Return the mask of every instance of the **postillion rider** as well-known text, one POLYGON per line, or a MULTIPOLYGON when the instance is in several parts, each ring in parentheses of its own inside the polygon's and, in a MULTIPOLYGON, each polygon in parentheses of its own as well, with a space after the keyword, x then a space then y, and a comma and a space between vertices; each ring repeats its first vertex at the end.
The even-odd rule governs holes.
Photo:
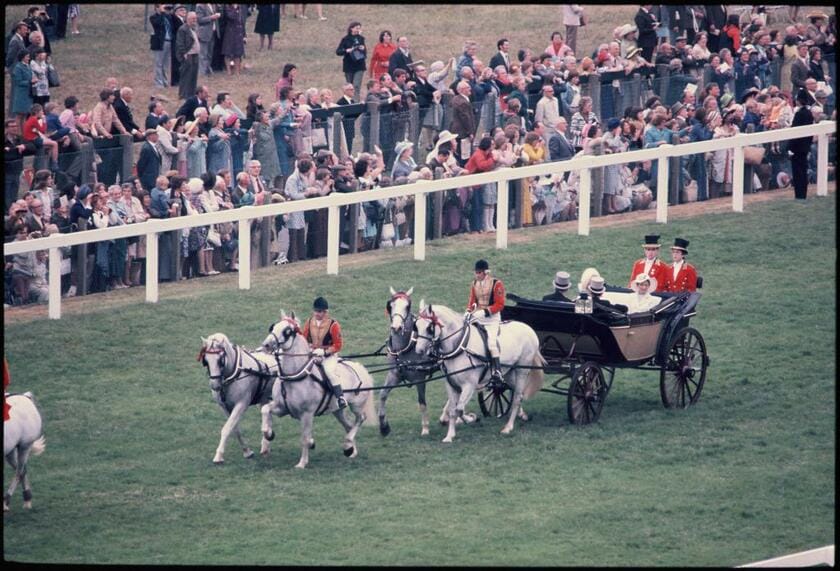
POLYGON ((476 262, 474 267, 475 277, 471 285, 467 309, 486 330, 488 347, 491 358, 491 378, 498 381, 502 380, 500 360, 500 349, 498 343, 499 326, 501 322, 501 314, 505 301, 505 288, 502 280, 490 276, 489 265, 486 260, 481 259, 476 262))
POLYGON ((319 367, 323 377, 331 388, 340 409, 347 406, 340 384, 331 384, 320 362, 323 358, 339 352, 343 345, 340 323, 329 316, 329 305, 325 297, 317 297, 313 303, 313 314, 305 322, 302 331, 304 337, 309 343, 313 353, 319 360, 319 367))

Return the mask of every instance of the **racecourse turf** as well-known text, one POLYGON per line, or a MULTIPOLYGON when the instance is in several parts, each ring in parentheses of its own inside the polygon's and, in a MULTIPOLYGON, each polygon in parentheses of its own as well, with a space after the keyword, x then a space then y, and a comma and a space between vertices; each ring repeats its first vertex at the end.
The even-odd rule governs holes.
MULTIPOLYGON (((109 564, 280 565, 606 565, 730 566, 833 543, 835 520, 835 390, 836 194, 799 205, 788 199, 752 205, 742 214, 718 213, 656 225, 652 222, 593 229, 591 237, 541 230, 524 230, 507 251, 493 250, 493 239, 447 239, 427 246, 427 262, 414 262, 408 249, 350 264, 344 256, 339 277, 323 275, 323 265, 302 272, 287 266, 256 270, 253 290, 213 289, 190 283, 191 298, 173 299, 163 287, 160 303, 90 310, 55 321, 41 319, 5 325, 4 350, 11 364, 14 391, 33 390, 45 416, 46 452, 30 462, 35 508, 24 512, 18 491, 3 526, 5 560, 25 562, 109 564), (503 422, 492 418, 459 430, 455 443, 441 444, 445 429, 433 422, 430 437, 421 437, 414 389, 398 389, 389 398, 392 434, 384 439, 373 426, 360 431, 358 458, 348 459, 341 454, 340 428, 332 417, 315 420, 316 447, 306 471, 297 470, 299 426, 288 417, 274 422, 279 431, 271 457, 244 460, 232 438, 223 467, 211 463, 223 419, 196 358, 201 337, 220 330, 249 348, 258 344, 281 309, 305 312, 315 295, 325 295, 344 329, 347 353, 369 352, 384 342, 387 326, 383 311, 389 288, 415 287, 414 298, 462 308, 475 258, 486 257, 512 293, 534 297, 549 291, 554 271, 565 268, 576 279, 586 266, 596 266, 610 283, 624 283, 640 249, 643 234, 659 232, 666 247, 677 236, 691 240, 690 257, 706 281, 693 325, 704 336, 712 362, 700 402, 689 410, 669 411, 660 404, 657 373, 620 369, 598 425, 570 426, 564 398, 542 392, 525 404, 532 419, 507 436, 498 434, 503 422)), ((242 426, 250 445, 259 447, 259 414, 251 408, 242 426)), ((440 380, 427 391, 434 420, 445 401, 440 380)))

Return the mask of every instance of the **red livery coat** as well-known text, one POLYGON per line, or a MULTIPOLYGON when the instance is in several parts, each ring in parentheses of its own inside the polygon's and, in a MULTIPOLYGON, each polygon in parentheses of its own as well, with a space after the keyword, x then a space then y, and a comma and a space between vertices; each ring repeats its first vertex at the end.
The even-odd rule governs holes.
POLYGON ((668 265, 667 270, 669 281, 669 287, 668 291, 673 292, 680 292, 687 291, 692 292, 696 291, 696 287, 697 277, 696 268, 687 262, 684 262, 675 280, 673 277, 674 265, 668 265))
MULTIPOLYGON (((669 291, 669 286, 672 273, 672 269, 658 258, 656 258, 652 265, 648 276, 657 280, 657 287, 655 291, 665 292, 669 291)), ((645 269, 645 263, 646 259, 643 258, 636 261, 634 264, 628 287, 630 287, 638 274, 643 273, 645 269)))
POLYGON ((330 322, 328 330, 324 336, 321 344, 315 343, 313 340, 311 324, 312 318, 308 318, 305 323, 302 332, 303 336, 309 342, 312 349, 324 349, 326 354, 332 354, 340 351, 343 344, 340 325, 336 320, 328 318, 330 322))
MULTIPOLYGON (((493 284, 490 295, 488 310, 491 315, 499 313, 504 306, 505 300, 505 290, 503 282, 499 279, 493 278, 493 284)), ((471 310, 477 306, 477 296, 474 288, 475 283, 474 281, 470 288, 470 293, 467 310, 471 310)))

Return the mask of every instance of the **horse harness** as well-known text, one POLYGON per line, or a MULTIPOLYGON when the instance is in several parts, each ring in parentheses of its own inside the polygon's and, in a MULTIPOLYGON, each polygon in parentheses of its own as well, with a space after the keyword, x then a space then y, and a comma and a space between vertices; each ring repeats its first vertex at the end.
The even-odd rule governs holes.
MULTIPOLYGON (((259 403, 261 397, 268 385, 268 381, 275 376, 271 371, 269 366, 259 360, 251 353, 237 345, 233 345, 235 353, 233 370, 228 376, 220 375, 209 375, 210 380, 221 380, 219 388, 210 388, 218 393, 221 403, 226 403, 226 391, 231 384, 247 375, 253 375, 259 377, 259 383, 250 404, 254 405, 259 403), (245 367, 242 365, 243 353, 247 354, 258 366, 257 370, 245 367)), ((206 368, 208 366, 204 354, 222 354, 220 368, 222 373, 227 365, 224 348, 214 350, 202 349, 199 358, 206 368)))

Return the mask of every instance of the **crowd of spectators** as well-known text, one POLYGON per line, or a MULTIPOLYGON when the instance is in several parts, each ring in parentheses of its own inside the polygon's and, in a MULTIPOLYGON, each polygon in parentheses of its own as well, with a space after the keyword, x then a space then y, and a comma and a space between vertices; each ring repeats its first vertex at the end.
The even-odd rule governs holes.
MULTIPOLYGON (((6 129, 6 241, 30 239, 54 232, 69 232, 328 195, 572 158, 583 153, 616 153, 674 143, 701 141, 791 126, 797 105, 808 107, 816 121, 834 116, 833 67, 836 19, 818 11, 779 30, 767 25, 767 11, 756 5, 745 22, 722 6, 640 6, 633 23, 622 24, 591 54, 575 53, 577 28, 587 23, 586 7, 567 5, 560 8, 566 35, 555 31, 544 50, 517 49, 501 37, 486 65, 478 58, 482 46, 467 39, 462 55, 427 65, 413 54, 408 37, 381 30, 377 44, 368 51, 359 21, 351 22, 336 48, 345 81, 340 98, 330 90, 296 84, 297 64, 284 64, 270 102, 257 92, 238 103, 225 91, 215 93, 196 79, 217 69, 219 49, 227 73, 239 73, 244 47, 239 41, 249 8, 199 4, 192 13, 183 6, 155 5, 152 22, 153 80, 160 85, 189 84, 176 109, 160 98, 151 99, 143 123, 133 117, 133 90, 111 77, 99 90, 99 102, 89 113, 78 110, 78 97, 66 97, 61 113, 49 96, 47 36, 25 21, 16 24, 5 63, 14 83, 6 129), (620 93, 623 79, 640 73, 653 79, 662 68, 683 80, 675 101, 667 102, 651 88, 640 105, 629 106, 616 116, 601 116, 586 88, 589 75, 607 76, 620 93), (20 199, 21 158, 45 149, 50 167, 35 171, 30 189, 20 199), (120 182, 120 135, 142 144, 134 176, 120 182), (326 149, 336 126, 316 117, 318 109, 342 109, 346 146, 333 152, 326 149), (82 185, 78 160, 80 147, 93 143, 95 183, 82 185), (357 110, 359 101, 378 106, 379 139, 371 142, 372 114, 357 110), (419 107, 419 138, 410 142, 409 109, 419 107), (185 31, 195 34, 195 45, 175 47, 185 31), (358 122, 362 133, 361 152, 352 153, 358 122), (491 121, 484 116, 484 102, 492 102, 491 121), (194 68, 180 57, 188 54, 196 60, 194 68), (326 140, 318 140, 319 127, 327 130, 326 140)), ((235 223, 189 229, 161 239, 159 277, 163 281, 238 270, 238 229, 235 223), (178 272, 173 261, 176 248, 182 265, 178 272)), ((353 240, 361 250, 405 246, 413 241, 413 198, 366 202, 353 220, 348 209, 342 209, 342 250, 353 240)), ((577 218, 578 172, 535 178, 511 186, 511 206, 524 225, 538 225, 577 218)), ((269 231, 272 256, 278 264, 326 255, 326 210, 277 216, 268 230, 256 219, 251 226, 253 246, 260 231, 269 231)), ((90 247, 90 291, 129 287, 144 282, 145 237, 96 243, 90 247)), ((604 168, 602 212, 607 214, 651 207, 657 193, 656 164, 648 161, 604 168)), ((495 184, 447 190, 443 203, 443 234, 496 231, 497 188, 495 184)), ((714 199, 731 193, 733 150, 723 150, 679 159, 680 201, 714 199)), ((13 303, 43 300, 42 254, 7 258, 13 303)), ((784 143, 773 143, 754 158, 755 189, 769 190, 790 184, 791 159, 784 143)), ((61 290, 71 296, 75 291, 74 252, 66 251, 61 290)), ((272 34, 267 8, 260 29, 272 34)), ((816 177, 816 153, 811 153, 810 178, 816 177)))

